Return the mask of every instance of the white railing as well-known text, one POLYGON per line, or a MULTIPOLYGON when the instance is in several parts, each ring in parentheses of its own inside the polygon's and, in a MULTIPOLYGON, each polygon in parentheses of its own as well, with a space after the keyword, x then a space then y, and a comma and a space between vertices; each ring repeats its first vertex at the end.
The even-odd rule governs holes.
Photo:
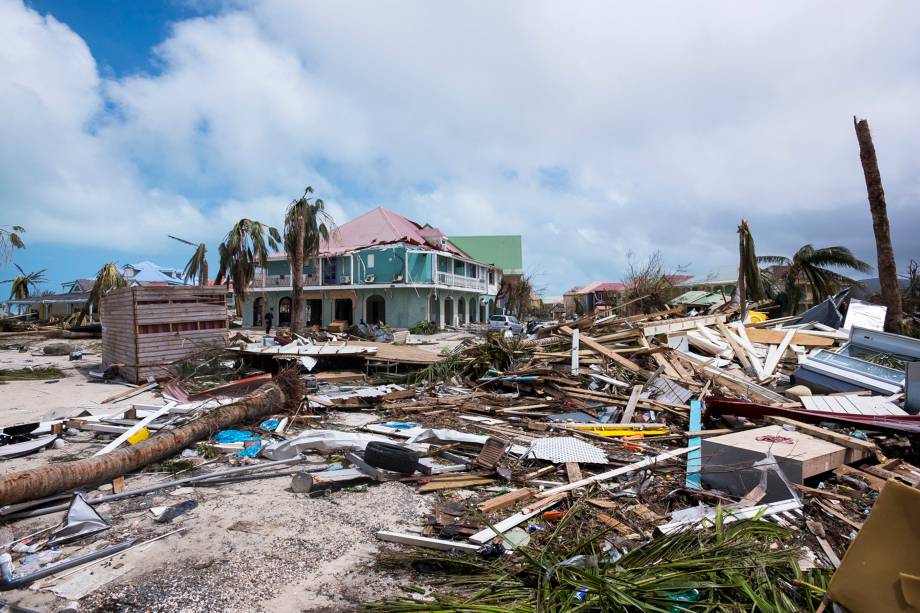
MULTIPOLYGON (((291 275, 259 275, 257 274, 252 283, 252 287, 257 288, 262 288, 283 287, 287 288, 291 287, 292 281, 291 275)), ((320 280, 317 275, 303 275, 303 282, 304 286, 320 286, 320 280)))
POLYGON ((486 280, 441 272, 437 272, 437 280, 438 284, 471 289, 476 289, 484 292, 486 288, 486 280))

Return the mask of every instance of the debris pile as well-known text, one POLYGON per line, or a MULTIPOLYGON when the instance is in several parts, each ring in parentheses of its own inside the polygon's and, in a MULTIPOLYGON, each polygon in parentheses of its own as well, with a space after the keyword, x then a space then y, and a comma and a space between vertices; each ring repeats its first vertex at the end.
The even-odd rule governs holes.
MULTIPOLYGON (((416 524, 386 526, 369 534, 383 543, 375 564, 419 587, 403 594, 383 593, 369 608, 384 611, 560 610, 569 608, 659 610, 715 609, 814 610, 825 600, 855 597, 834 574, 847 575, 860 560, 880 553, 865 532, 902 529, 900 521, 873 518, 918 512, 917 441, 920 429, 912 367, 920 358, 920 341, 857 326, 844 329, 792 317, 751 323, 732 312, 690 316, 680 307, 627 317, 593 316, 542 326, 527 338, 492 334, 470 335, 440 354, 418 347, 340 339, 289 338, 288 342, 237 335, 224 351, 194 356, 175 366, 157 404, 114 399, 121 406, 36 424, 12 444, 64 442, 81 450, 65 461, 34 463, 0 477, 0 515, 9 533, 0 587, 52 586, 58 576, 194 527, 199 502, 228 488, 260 487, 278 507, 300 500, 358 495, 383 483, 396 484, 428 501, 416 524), (369 368, 380 360, 402 365, 397 370, 369 368), (365 372, 336 370, 365 360, 365 372)), ((878 573, 879 583, 899 573, 920 574, 914 554, 878 573)), ((388 509, 378 509, 384 526, 388 509)))

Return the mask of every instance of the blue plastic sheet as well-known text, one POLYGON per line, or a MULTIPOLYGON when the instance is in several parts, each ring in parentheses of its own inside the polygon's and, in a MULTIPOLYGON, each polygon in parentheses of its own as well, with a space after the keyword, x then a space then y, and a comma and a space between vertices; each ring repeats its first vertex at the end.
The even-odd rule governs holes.
POLYGON ((394 421, 392 422, 388 422, 381 424, 385 427, 395 428, 401 430, 406 429, 410 429, 417 426, 417 422, 400 422, 394 421))
POLYGON ((245 448, 236 454, 238 457, 249 458, 255 458, 261 449, 262 446, 260 441, 260 444, 250 446, 245 448))
POLYGON ((220 444, 234 443, 243 442, 251 440, 258 440, 262 437, 250 432, 237 430, 223 430, 214 435, 213 440, 220 444))
POLYGON ((259 428, 263 430, 273 432, 277 429, 280 424, 280 419, 271 418, 267 419, 260 424, 259 428))

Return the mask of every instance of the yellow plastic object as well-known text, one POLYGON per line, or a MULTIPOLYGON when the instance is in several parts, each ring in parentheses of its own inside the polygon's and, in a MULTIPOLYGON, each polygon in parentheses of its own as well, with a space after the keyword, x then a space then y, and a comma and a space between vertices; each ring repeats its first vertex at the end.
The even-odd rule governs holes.
POLYGON ((128 438, 127 441, 132 445, 136 444, 140 442, 149 438, 150 432, 148 428, 144 427, 137 432, 128 438))
POLYGON ((751 310, 747 312, 747 323, 761 323, 769 319, 766 313, 751 310))
POLYGON ((665 435, 670 433, 669 428, 657 427, 646 428, 632 427, 625 427, 619 424, 612 424, 608 425, 600 424, 566 424, 566 428, 575 429, 592 433, 601 436, 613 437, 628 436, 639 434, 648 436, 661 435, 665 435))

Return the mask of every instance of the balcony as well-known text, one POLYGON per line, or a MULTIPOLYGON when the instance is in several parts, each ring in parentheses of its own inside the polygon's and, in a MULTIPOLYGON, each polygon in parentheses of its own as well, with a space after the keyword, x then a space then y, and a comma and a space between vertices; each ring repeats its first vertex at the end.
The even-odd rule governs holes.
MULTIPOLYGON (((256 275, 252 283, 252 288, 260 289, 279 288, 290 288, 292 280, 290 275, 256 275)), ((320 282, 319 277, 315 275, 303 275, 303 283, 305 287, 312 286, 319 286, 320 282)))
POLYGON ((474 289, 484 293, 486 289, 486 280, 441 272, 436 272, 436 278, 438 284, 469 289, 474 289))

